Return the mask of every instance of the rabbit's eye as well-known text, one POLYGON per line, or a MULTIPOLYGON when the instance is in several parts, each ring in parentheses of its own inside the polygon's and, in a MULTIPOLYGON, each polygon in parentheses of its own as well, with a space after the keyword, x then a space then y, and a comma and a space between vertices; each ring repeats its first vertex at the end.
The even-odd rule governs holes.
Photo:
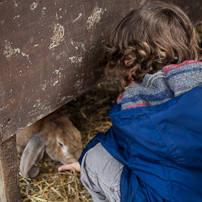
POLYGON ((64 146, 63 143, 59 142, 57 142, 58 146, 63 147, 64 146))

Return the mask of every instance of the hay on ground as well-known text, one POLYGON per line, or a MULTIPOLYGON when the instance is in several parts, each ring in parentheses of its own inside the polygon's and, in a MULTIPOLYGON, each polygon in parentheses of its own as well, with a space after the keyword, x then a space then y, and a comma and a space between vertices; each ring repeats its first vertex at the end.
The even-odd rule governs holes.
MULTIPOLYGON (((40 169, 39 175, 34 179, 25 178, 19 175, 19 182, 21 194, 23 202, 80 202, 78 201, 87 202, 92 202, 92 198, 80 181, 80 173, 68 171, 60 172, 56 169, 62 164, 52 161, 46 154, 43 159, 37 165, 40 169)), ((90 140, 99 132, 105 132, 109 129, 111 125, 111 121, 108 115, 111 105, 115 102, 118 95, 122 90, 118 81, 116 80, 110 81, 106 80, 93 88, 89 91, 82 95, 76 98, 64 106, 62 108, 64 114, 67 114, 76 127, 81 131, 84 148, 90 140)))

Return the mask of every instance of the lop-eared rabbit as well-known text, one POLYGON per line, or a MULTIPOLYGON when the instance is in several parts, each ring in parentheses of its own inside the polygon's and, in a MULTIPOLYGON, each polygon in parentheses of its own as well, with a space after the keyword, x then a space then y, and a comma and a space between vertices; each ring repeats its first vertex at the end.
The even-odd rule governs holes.
POLYGON ((62 115, 61 111, 57 109, 57 111, 45 117, 26 128, 20 131, 16 134, 17 142, 17 150, 19 155, 21 156, 20 169, 21 174, 25 177, 33 178, 37 176, 39 172, 39 168, 35 166, 35 163, 41 160, 45 151, 50 158, 63 164, 67 164, 72 163, 77 161, 82 151, 81 135, 77 128, 74 126, 67 116, 62 115))

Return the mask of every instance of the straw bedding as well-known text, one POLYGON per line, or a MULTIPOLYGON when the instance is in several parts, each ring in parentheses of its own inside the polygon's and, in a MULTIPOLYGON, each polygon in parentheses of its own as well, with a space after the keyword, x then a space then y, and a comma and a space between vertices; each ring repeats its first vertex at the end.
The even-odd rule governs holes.
MULTIPOLYGON (((57 168, 62 164, 52 161, 47 155, 37 164, 40 168, 40 173, 35 179, 31 179, 22 177, 19 172, 19 177, 21 194, 23 201, 26 202, 32 201, 35 202, 57 202, 61 201, 66 202, 92 202, 92 198, 86 189, 85 189, 80 181, 80 174, 76 172, 66 171, 62 172, 58 172, 57 168)), ((84 148, 90 140, 95 136, 97 132, 105 132, 110 128, 111 122, 108 113, 111 106, 116 100, 117 96, 122 90, 118 81, 113 79, 112 81, 106 80, 96 86, 89 91, 75 99, 70 102, 64 106, 62 108, 63 113, 67 115, 77 128, 81 131, 84 148)))

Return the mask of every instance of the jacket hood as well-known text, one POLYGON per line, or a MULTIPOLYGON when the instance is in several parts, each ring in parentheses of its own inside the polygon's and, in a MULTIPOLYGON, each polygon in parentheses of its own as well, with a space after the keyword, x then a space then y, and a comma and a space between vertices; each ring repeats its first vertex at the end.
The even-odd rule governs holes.
POLYGON ((146 106, 152 106, 161 104, 173 98, 183 94, 188 91, 201 84, 202 84, 202 62, 191 60, 189 60, 177 65, 170 65, 166 66, 161 70, 153 74, 146 74, 142 82, 134 83, 129 86, 124 93, 119 96, 116 103, 121 105, 121 109, 126 109, 139 107, 146 106))

